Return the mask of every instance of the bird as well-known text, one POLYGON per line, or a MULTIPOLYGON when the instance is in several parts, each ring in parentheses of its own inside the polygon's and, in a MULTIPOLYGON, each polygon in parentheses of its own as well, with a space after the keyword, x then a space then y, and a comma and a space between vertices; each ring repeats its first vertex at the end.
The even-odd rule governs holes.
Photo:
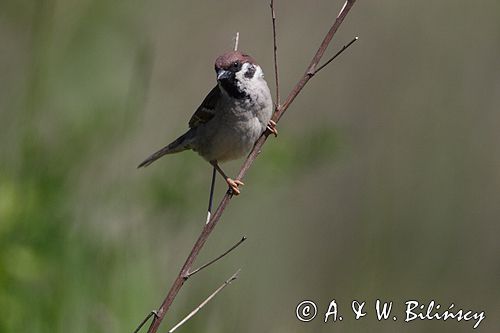
POLYGON ((215 68, 217 84, 207 95, 189 120, 189 130, 169 144, 152 154, 139 164, 138 168, 149 166, 152 163, 165 155, 191 150, 196 152, 207 161, 220 173, 227 183, 232 194, 236 196, 240 194, 239 186, 245 185, 241 180, 229 178, 218 164, 220 163, 241 158, 250 152, 257 140, 266 130, 277 136, 278 132, 275 121, 271 120, 274 108, 271 94, 262 69, 251 56, 239 51, 231 51, 218 56, 215 62, 215 68))

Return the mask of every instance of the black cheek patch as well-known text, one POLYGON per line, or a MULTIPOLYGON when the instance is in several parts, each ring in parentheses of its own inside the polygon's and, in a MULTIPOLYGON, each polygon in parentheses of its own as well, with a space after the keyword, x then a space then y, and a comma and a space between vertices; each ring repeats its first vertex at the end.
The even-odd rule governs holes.
POLYGON ((249 66, 249 67, 245 73, 244 76, 249 79, 253 78, 254 74, 255 74, 256 70, 255 66, 249 66))

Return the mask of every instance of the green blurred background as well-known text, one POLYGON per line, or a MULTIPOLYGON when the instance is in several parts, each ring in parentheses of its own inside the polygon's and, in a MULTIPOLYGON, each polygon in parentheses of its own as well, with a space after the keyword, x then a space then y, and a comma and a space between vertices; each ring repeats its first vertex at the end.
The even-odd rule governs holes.
MULTIPOLYGON (((436 301, 446 308, 453 302, 460 308, 487 312, 478 332, 499 332, 500 305, 500 224, 500 3, 496 0, 470 1, 359 1, 346 20, 327 54, 332 53, 358 34, 361 40, 308 84, 279 125, 280 137, 270 139, 248 175, 242 195, 232 202, 196 263, 200 264, 227 249, 244 235, 250 239, 222 261, 197 275, 182 289, 160 331, 165 332, 241 266, 241 278, 223 292, 178 332, 470 332, 474 323, 450 321, 378 322, 373 316, 373 303, 377 298, 394 301, 396 313, 401 314, 405 300, 436 301), (308 324, 295 319, 295 306, 303 299, 315 300, 323 313, 331 299, 337 299, 344 322, 324 324, 320 316, 308 324), (352 299, 368 301, 368 316, 356 322, 349 311, 352 299)), ((147 312, 159 305, 204 223, 211 170, 209 165, 192 152, 167 157, 146 169, 135 169, 143 158, 184 131, 191 114, 214 84, 213 62, 217 55, 232 48, 235 32, 240 31, 240 49, 252 54, 263 67, 273 88, 271 28, 268 1, 0 0, 0 332, 132 332, 147 312)), ((295 84, 340 9, 342 1, 277 1, 279 48, 283 96, 295 84)), ((228 173, 235 174, 241 161, 226 164, 228 173)), ((224 183, 218 180, 217 199, 224 193, 224 183)))

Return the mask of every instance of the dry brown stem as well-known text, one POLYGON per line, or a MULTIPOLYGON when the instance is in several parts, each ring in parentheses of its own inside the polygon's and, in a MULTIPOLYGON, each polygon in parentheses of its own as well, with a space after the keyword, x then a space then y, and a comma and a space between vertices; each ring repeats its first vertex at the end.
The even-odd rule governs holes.
MULTIPOLYGON (((205 224, 199 236, 185 262, 161 305, 157 311, 147 333, 156 333, 166 313, 172 304, 176 296, 189 275, 194 263, 205 243, 219 221, 225 209, 232 198, 232 194, 229 190, 224 196, 218 206, 215 212, 211 217, 209 222, 205 224)), ((317 67, 333 37, 349 12, 356 0, 347 0, 335 20, 322 42, 307 68, 304 74, 289 94, 283 104, 279 106, 279 91, 277 91, 276 111, 273 116, 273 121, 278 122, 310 79, 324 66, 317 67)), ((241 180, 246 174, 248 170, 260 152, 270 133, 267 130, 258 140, 241 167, 236 179, 241 180)), ((273 28, 274 56, 275 62, 277 57, 276 34, 275 24, 274 1, 271 1, 273 28)), ((278 68, 276 61, 275 65, 276 86, 279 90, 278 68)))

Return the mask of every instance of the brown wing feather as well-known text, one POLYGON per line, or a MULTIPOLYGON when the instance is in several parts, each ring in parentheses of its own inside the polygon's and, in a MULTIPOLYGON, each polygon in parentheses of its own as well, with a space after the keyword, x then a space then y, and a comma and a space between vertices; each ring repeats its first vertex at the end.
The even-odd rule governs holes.
POLYGON ((201 104, 195 112, 191 118, 189 122, 189 127, 194 128, 198 126, 207 122, 214 117, 215 113, 215 109, 218 102, 221 96, 221 92, 219 87, 217 84, 210 92, 205 98, 201 104))

